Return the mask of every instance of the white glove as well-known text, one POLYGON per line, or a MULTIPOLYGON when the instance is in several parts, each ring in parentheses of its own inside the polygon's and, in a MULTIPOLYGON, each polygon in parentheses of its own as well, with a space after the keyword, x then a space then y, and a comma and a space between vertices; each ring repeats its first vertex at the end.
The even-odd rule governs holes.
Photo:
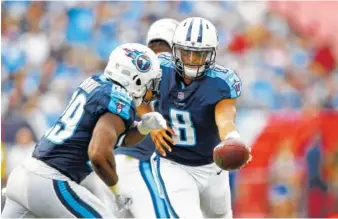
POLYGON ((120 213, 121 213, 129 209, 133 202, 131 197, 127 196, 128 195, 124 195, 118 194, 120 195, 116 195, 115 198, 116 198, 115 201, 117 205, 117 209, 116 210, 120 213))
POLYGON ((151 112, 143 115, 141 119, 142 119, 137 125, 138 130, 141 134, 145 135, 149 134, 150 131, 155 129, 159 129, 164 128, 162 129, 167 129, 167 123, 166 121, 160 113, 156 112, 151 112))

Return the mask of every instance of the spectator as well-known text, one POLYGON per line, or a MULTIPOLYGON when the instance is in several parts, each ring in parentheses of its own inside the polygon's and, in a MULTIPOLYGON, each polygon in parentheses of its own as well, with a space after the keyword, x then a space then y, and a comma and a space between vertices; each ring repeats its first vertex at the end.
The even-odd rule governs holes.
POLYGON ((15 144, 8 150, 7 157, 7 173, 9 173, 27 157, 31 155, 34 149, 36 142, 33 140, 33 136, 31 131, 27 128, 21 128, 17 131, 16 135, 15 144))

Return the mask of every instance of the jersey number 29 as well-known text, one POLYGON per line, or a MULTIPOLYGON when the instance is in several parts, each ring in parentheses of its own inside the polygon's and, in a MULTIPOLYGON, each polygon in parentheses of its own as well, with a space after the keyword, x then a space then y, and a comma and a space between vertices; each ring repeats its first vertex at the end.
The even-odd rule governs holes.
POLYGON ((79 92, 75 92, 73 95, 71 100, 65 111, 64 111, 59 120, 51 129, 46 135, 46 138, 54 143, 59 144, 63 143, 66 140, 70 138, 73 134, 78 124, 82 117, 84 111, 84 107, 86 103, 87 99, 85 94, 79 92))
POLYGON ((177 146, 190 147, 194 147, 196 144, 196 136, 195 129, 191 120, 191 117, 190 112, 186 111, 179 110, 171 108, 169 113, 170 113, 171 124, 172 128, 177 135, 178 136, 172 136, 173 139, 176 144, 174 145, 177 146))

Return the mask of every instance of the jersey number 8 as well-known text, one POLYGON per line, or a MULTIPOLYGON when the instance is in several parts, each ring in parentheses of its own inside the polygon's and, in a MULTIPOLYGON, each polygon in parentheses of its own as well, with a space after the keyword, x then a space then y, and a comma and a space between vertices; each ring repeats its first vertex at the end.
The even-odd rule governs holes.
POLYGON ((173 139, 176 144, 174 145, 176 146, 189 147, 194 147, 196 144, 196 136, 195 129, 192 123, 191 118, 190 112, 186 111, 179 110, 171 108, 169 113, 170 113, 171 126, 174 131, 177 135, 178 136, 172 136, 173 139))
POLYGON ((82 93, 76 92, 73 95, 71 100, 65 111, 64 111, 59 120, 51 129, 47 134, 46 137, 47 139, 56 144, 61 144, 72 136, 78 124, 81 119, 84 112, 84 107, 86 103, 86 95, 82 93))

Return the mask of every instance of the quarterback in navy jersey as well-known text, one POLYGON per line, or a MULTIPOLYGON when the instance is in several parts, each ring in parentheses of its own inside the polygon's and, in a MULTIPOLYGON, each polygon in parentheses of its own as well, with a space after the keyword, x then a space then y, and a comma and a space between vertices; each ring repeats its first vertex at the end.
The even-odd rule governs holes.
POLYGON ((102 75, 90 77, 80 84, 72 96, 69 104, 53 127, 44 135, 35 148, 32 156, 26 160, 10 174, 7 186, 7 198, 2 216, 10 218, 33 217, 94 218, 113 217, 112 210, 107 208, 97 197, 84 187, 80 185, 81 181, 93 171, 88 165, 88 160, 92 162, 93 169, 106 185, 114 192, 118 177, 113 153, 113 149, 118 141, 119 137, 127 132, 138 132, 146 135, 151 129, 166 128, 166 122, 159 113, 148 113, 143 115, 140 122, 135 123, 135 110, 137 106, 151 100, 160 80, 162 72, 156 54, 144 45, 131 43, 119 46, 111 54, 106 69, 102 75))
POLYGON ((222 141, 226 141, 230 138, 241 138, 234 123, 236 112, 236 100, 241 94, 241 80, 233 70, 216 64, 215 61, 218 44, 218 37, 214 25, 208 20, 198 17, 184 19, 178 26, 173 37, 172 55, 159 54, 163 74, 161 82, 158 103, 155 110, 164 116, 175 134, 170 134, 166 129, 150 131, 151 139, 147 138, 139 145, 156 145, 156 155, 152 157, 152 166, 155 167, 153 171, 156 176, 156 182, 160 189, 160 194, 165 201, 169 214, 175 218, 232 217, 230 191, 228 173, 217 167, 213 160, 213 149, 222 141))

